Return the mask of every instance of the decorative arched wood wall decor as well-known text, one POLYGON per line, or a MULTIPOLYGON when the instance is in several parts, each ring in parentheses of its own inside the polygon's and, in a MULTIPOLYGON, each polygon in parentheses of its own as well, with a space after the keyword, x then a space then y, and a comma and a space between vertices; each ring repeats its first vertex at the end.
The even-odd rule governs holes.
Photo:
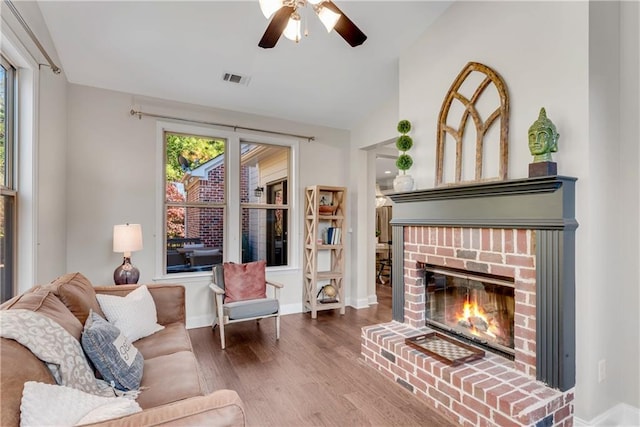
POLYGON ((498 176, 489 179, 506 180, 508 172, 508 129, 509 107, 508 94, 504 82, 499 74, 487 66, 476 62, 469 62, 459 74, 451 86, 443 103, 439 116, 436 155, 436 186, 447 184, 443 180, 446 134, 451 135, 456 141, 456 167, 454 184, 462 183, 462 166, 463 138, 468 118, 472 117, 476 132, 475 181, 482 181, 484 142, 485 134, 496 120, 500 118, 500 147, 498 176), (500 101, 500 105, 489 116, 484 122, 476 109, 476 104, 482 94, 491 84, 495 85, 500 101), (474 91, 472 97, 468 99, 458 92, 467 77, 474 71, 487 75, 474 91), (455 99, 463 104, 464 109, 457 130, 446 124, 450 108, 455 99))

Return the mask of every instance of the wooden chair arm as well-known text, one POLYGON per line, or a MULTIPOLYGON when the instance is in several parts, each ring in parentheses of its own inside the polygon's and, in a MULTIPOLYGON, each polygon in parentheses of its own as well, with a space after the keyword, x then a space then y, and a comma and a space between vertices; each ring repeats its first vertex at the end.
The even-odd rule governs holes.
POLYGON ((272 281, 266 281, 267 284, 276 288, 280 289, 284 287, 285 286, 281 283, 272 281))
POLYGON ((210 289, 212 289, 215 294, 220 295, 224 295, 225 293, 225 291, 217 285, 215 283, 211 282, 209 285, 210 289))

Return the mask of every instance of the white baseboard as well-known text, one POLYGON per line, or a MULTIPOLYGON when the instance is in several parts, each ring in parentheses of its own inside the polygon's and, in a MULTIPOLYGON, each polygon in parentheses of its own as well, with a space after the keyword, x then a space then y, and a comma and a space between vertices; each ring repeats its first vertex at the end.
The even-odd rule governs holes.
POLYGON ((350 300, 347 305, 351 306, 357 309, 367 308, 369 305, 369 299, 367 298, 359 298, 361 299, 350 300))
POLYGON ((373 305, 378 304, 377 295, 375 294, 368 296, 368 301, 369 305, 373 305))
POLYGON ((207 314, 209 315, 204 315, 187 317, 186 321, 186 325, 187 329, 200 328, 200 327, 211 326, 213 322, 214 316, 213 314, 207 314))
POLYGON ((636 427, 640 426, 640 409, 624 403, 619 403, 596 417, 590 421, 585 421, 577 417, 574 417, 574 426, 579 427, 636 427))

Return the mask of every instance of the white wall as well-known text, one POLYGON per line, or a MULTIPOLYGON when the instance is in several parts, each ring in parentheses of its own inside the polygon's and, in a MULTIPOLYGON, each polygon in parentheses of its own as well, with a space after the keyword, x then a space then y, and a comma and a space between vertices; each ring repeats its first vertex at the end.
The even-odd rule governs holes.
MULTIPOLYGON (((19 292, 26 290, 36 283, 45 283, 65 272, 66 262, 65 250, 66 242, 66 87, 67 83, 64 72, 56 76, 48 66, 37 66, 46 62, 43 56, 9 9, 3 1, 2 5, 3 43, 3 53, 8 54, 19 68, 21 91, 28 90, 30 99, 23 99, 20 107, 21 115, 29 109, 29 117, 21 116, 19 144, 20 181, 18 185, 20 209, 19 238, 19 292)), ((60 66, 60 62, 36 2, 14 2, 15 6, 56 64, 60 66)))
MULTIPOLYGON (((559 151, 554 156, 560 174, 577 177, 576 216, 580 225, 576 237, 577 343, 576 416, 587 421, 622 401, 639 408, 639 373, 638 262, 639 257, 638 215, 638 143, 638 4, 634 2, 610 3, 563 2, 456 2, 400 57, 399 116, 411 120, 415 145, 411 153, 415 162, 411 172, 418 188, 432 188, 435 181, 435 152, 437 121, 442 102, 453 80, 468 61, 485 63, 503 76, 509 93, 511 109, 509 131, 510 137, 509 178, 526 178, 531 158, 527 144, 527 129, 537 117, 540 107, 544 107, 560 132, 559 151), (598 361, 607 360, 607 377, 602 384, 598 382, 598 361)), ((373 116, 360 125, 376 127, 379 119, 373 116)), ((360 140, 351 142, 357 147, 363 146, 360 140)))
MULTIPOLYGON (((148 283, 155 279, 157 251, 163 250, 154 244, 161 229, 157 219, 157 210, 161 208, 156 197, 158 168, 156 161, 158 135, 156 119, 146 118, 139 120, 129 115, 132 104, 144 111, 179 117, 316 136, 315 142, 300 141, 299 146, 299 162, 293 166, 300 172, 297 187, 291 189, 293 196, 297 197, 299 210, 293 212, 292 219, 299 222, 298 230, 302 234, 302 207, 304 186, 317 184, 346 186, 349 132, 195 106, 132 96, 127 94, 71 84, 68 93, 68 129, 67 174, 68 190, 67 271, 81 271, 95 284, 111 284, 113 271, 121 260, 121 254, 112 253, 112 225, 126 222, 141 223, 143 227, 144 250, 133 254, 132 261, 141 271, 140 283, 148 283)), ((211 321, 213 314, 210 292, 208 288, 209 276, 195 276, 189 278, 159 280, 164 282, 178 281, 187 285, 187 300, 188 322, 189 326, 202 326, 211 321)), ((270 271, 268 277, 286 283, 281 302, 290 311, 301 310, 302 286, 301 264, 291 269, 270 271)), ((291 250, 302 255, 301 235, 291 250)), ((345 283, 351 283, 348 267, 345 283)))
MULTIPOLYGON (((585 405, 601 409, 611 407, 621 402, 640 408, 640 324, 638 312, 639 290, 638 283, 639 271, 640 237, 637 219, 640 211, 637 189, 640 183, 638 172, 638 124, 639 53, 640 49, 638 35, 639 9, 637 2, 590 2, 589 13, 590 34, 589 47, 589 175, 592 184, 589 188, 589 210, 592 222, 587 262, 589 285, 584 301, 588 315, 583 315, 581 333, 584 353, 581 372, 586 385, 585 405), (607 368, 605 381, 599 383, 595 366, 604 359, 607 368)), ((586 419, 599 412, 587 413, 586 419)))

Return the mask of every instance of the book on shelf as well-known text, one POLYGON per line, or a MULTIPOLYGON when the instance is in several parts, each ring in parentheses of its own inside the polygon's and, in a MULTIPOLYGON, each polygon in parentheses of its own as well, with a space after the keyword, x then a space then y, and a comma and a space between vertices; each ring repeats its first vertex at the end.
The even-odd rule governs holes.
POLYGON ((341 238, 341 228, 337 227, 329 227, 327 230, 327 235, 326 244, 332 245, 336 245, 340 244, 341 238))

